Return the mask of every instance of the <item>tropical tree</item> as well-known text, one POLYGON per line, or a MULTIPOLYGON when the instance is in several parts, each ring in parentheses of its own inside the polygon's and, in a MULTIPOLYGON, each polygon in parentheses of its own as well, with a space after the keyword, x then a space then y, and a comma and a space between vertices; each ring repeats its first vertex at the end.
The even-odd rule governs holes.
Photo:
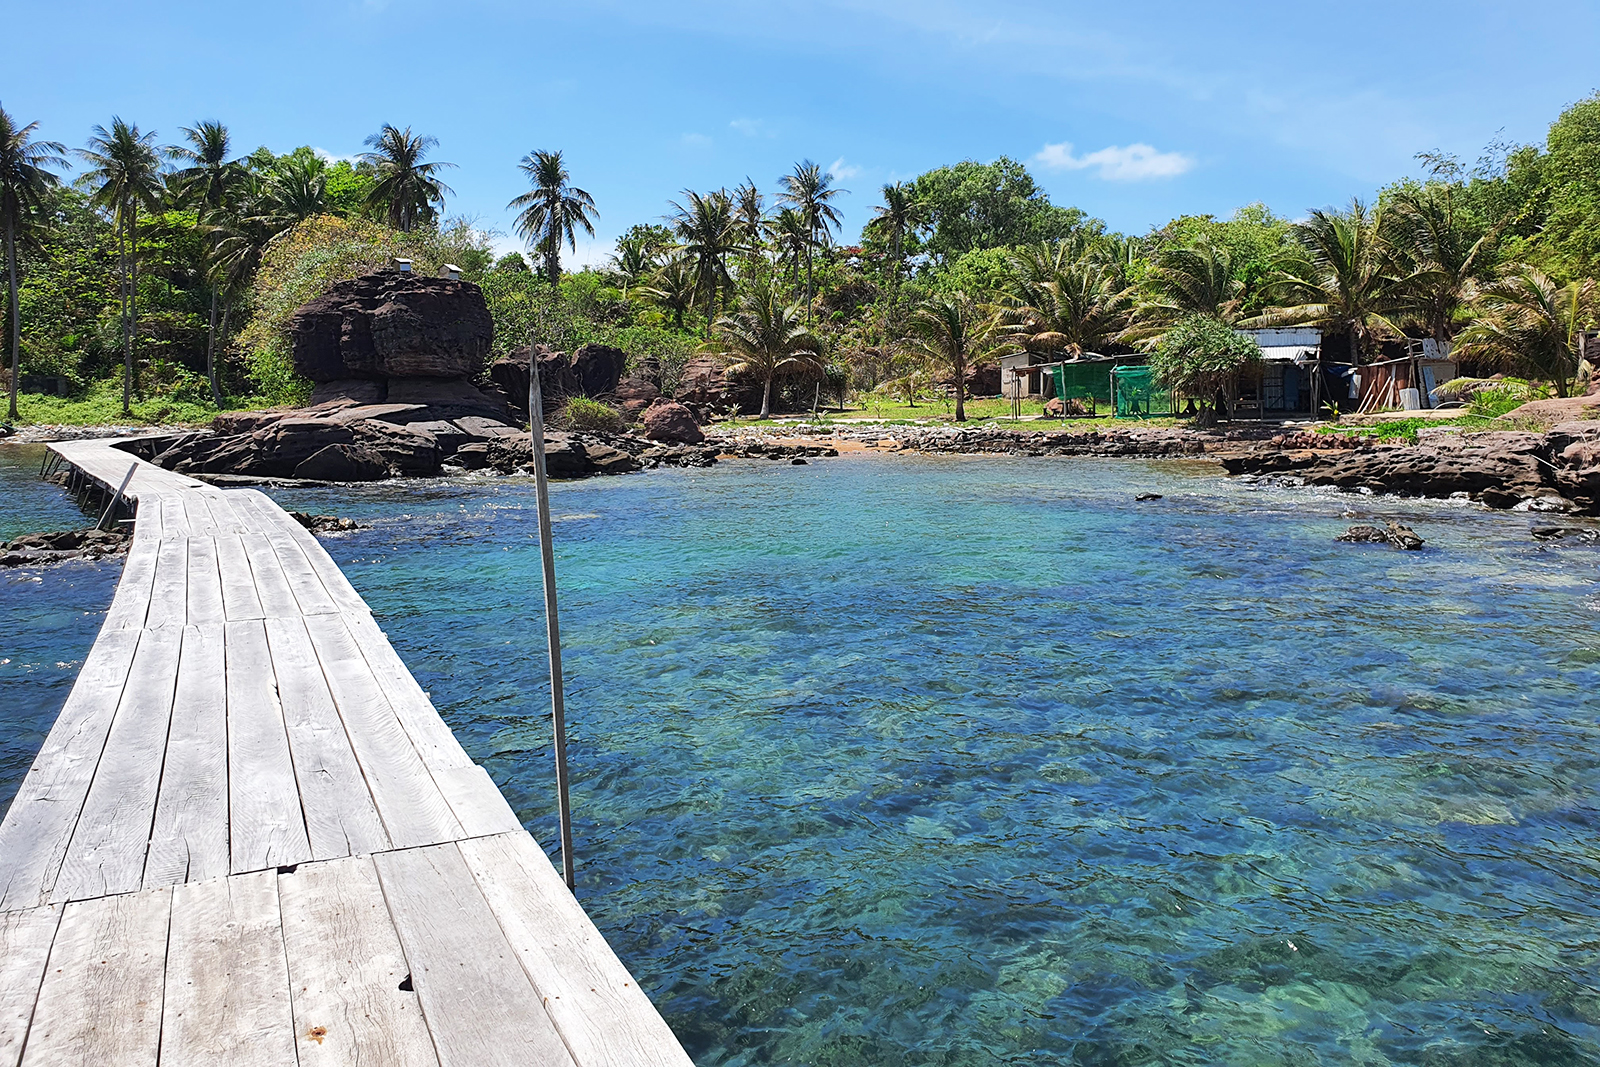
POLYGON ((19 127, 10 114, 0 107, 0 224, 3 228, 8 290, 10 366, 8 419, 18 418, 17 396, 20 367, 20 314, 17 273, 17 244, 20 235, 46 211, 46 197, 59 181, 53 169, 66 166, 65 147, 57 142, 32 140, 38 128, 36 121, 19 127))
POLYGON ((647 297, 663 309, 671 313, 674 327, 680 330, 684 329, 684 316, 693 306, 698 290, 695 260, 688 255, 680 254, 670 257, 656 269, 648 284, 639 286, 638 291, 647 297))
POLYGON ((896 296, 904 269, 906 238, 926 223, 928 216, 926 206, 917 198, 914 186, 908 183, 898 182, 881 186, 884 204, 874 209, 874 217, 865 227, 889 243, 896 296))
POLYGON ((214 402, 222 404, 215 357, 219 298, 224 270, 218 248, 224 211, 235 201, 236 195, 248 181, 248 171, 239 161, 230 159, 230 138, 227 128, 218 121, 201 121, 194 127, 181 128, 189 144, 172 147, 170 151, 174 158, 188 164, 173 174, 169 182, 182 200, 195 205, 201 226, 213 227, 205 273, 210 292, 206 352, 207 375, 214 402))
POLYGON ((1385 218, 1390 230, 1387 241, 1404 260, 1407 270, 1399 272, 1398 295, 1403 308, 1437 341, 1450 343, 1467 311, 1479 284, 1489 279, 1498 227, 1480 228, 1475 234, 1460 210, 1453 182, 1434 182, 1422 187, 1403 190, 1393 198, 1385 218))
POLYGON ((1287 264, 1271 280, 1281 304, 1239 324, 1251 327, 1313 325, 1348 334, 1351 362, 1361 364, 1376 336, 1401 333, 1392 318, 1404 309, 1404 286, 1397 275, 1390 248, 1383 239, 1383 212, 1354 199, 1348 211, 1313 210, 1307 220, 1292 229, 1305 257, 1287 264))
POLYGON ((1068 353, 1077 357, 1119 339, 1129 327, 1135 307, 1136 288, 1128 284, 1125 267, 1086 237, 1071 237, 1059 241, 1023 247, 1007 256, 1012 281, 1003 301, 1005 333, 1031 351, 1068 353))
POLYGON ((683 194, 685 203, 671 202, 674 213, 670 218, 691 262, 697 290, 704 301, 707 324, 707 338, 711 334, 719 295, 732 281, 727 265, 727 257, 739 249, 739 235, 733 219, 732 201, 725 189, 702 195, 686 189, 683 194))
POLYGON ((767 220, 764 197, 748 176, 734 191, 732 197, 732 226, 747 258, 752 261, 760 255, 767 220))
POLYGON ((91 204, 111 212, 117 235, 119 269, 124 370, 123 387, 123 414, 131 414, 131 396, 134 373, 137 324, 138 244, 138 214, 141 207, 152 212, 160 211, 164 160, 156 144, 156 132, 140 133, 137 126, 114 116, 109 131, 101 126, 94 127, 88 145, 77 153, 90 168, 78 179, 91 193, 91 204))
POLYGON ((1124 341, 1153 343, 1176 323, 1198 313, 1231 324, 1241 319, 1247 284, 1241 279, 1231 250, 1203 236, 1189 246, 1165 248, 1158 253, 1155 265, 1147 272, 1140 287, 1144 292, 1135 312, 1133 325, 1122 335, 1124 341))
POLYGON ((1568 396, 1569 382, 1580 367, 1580 332, 1594 328, 1600 316, 1600 288, 1592 279, 1559 285, 1536 267, 1515 263, 1506 267, 1495 281, 1484 288, 1475 303, 1476 321, 1458 336, 1457 354, 1523 371, 1531 377, 1550 378, 1559 397, 1568 396))
POLYGON ((801 215, 792 208, 783 208, 768 222, 769 233, 776 248, 779 265, 787 265, 792 283, 797 289, 800 275, 810 243, 810 233, 801 215))
POLYGON ((594 235, 593 221, 597 214, 593 199, 586 191, 572 186, 560 152, 536 150, 523 157, 518 166, 527 174, 532 189, 509 202, 508 209, 522 209, 515 222, 517 232, 536 249, 542 260, 545 273, 552 286, 557 286, 560 276, 560 248, 563 243, 576 252, 576 231, 581 228, 589 237, 594 235))
POLYGON ((1229 385, 1240 371, 1260 358, 1260 349, 1251 338, 1212 314, 1195 312, 1184 316, 1163 332, 1152 353, 1149 364, 1153 378, 1158 385, 1202 400, 1205 410, 1201 420, 1202 424, 1214 423, 1216 418, 1215 395, 1229 385))
POLYGON ((803 160, 794 166, 793 171, 779 178, 781 188, 780 201, 795 210, 806 227, 808 239, 804 252, 807 315, 809 320, 811 302, 815 295, 813 280, 813 252, 841 223, 840 214, 832 202, 834 198, 847 191, 833 187, 833 175, 822 170, 819 165, 809 160, 803 160))
POLYGON ((414 135, 409 127, 401 130, 391 124, 386 124, 363 142, 374 150, 362 154, 361 159, 375 169, 376 181, 366 199, 366 209, 401 231, 409 232, 419 224, 434 221, 445 196, 454 192, 437 177, 440 171, 455 165, 443 162, 423 162, 424 157, 439 144, 436 137, 414 135))
POLYGON ((715 325, 717 341, 708 343, 730 361, 728 370, 734 374, 754 373, 764 381, 760 418, 769 416, 773 381, 779 376, 801 370, 823 373, 822 342, 803 322, 798 306, 785 303, 779 289, 767 275, 759 275, 751 280, 733 313, 718 319, 715 325))
POLYGON ((967 371, 986 362, 1006 349, 1009 345, 1002 335, 997 317, 961 291, 935 295, 923 303, 911 317, 910 349, 948 372, 953 377, 955 401, 954 418, 957 423, 965 421, 965 391, 967 371))

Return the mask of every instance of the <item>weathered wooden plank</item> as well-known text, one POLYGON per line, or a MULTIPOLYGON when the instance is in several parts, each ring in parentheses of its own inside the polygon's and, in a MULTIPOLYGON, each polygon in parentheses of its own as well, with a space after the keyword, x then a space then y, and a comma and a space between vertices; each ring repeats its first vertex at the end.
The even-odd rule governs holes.
POLYGON ((406 980, 410 973, 371 858, 364 856, 303 865, 292 874, 280 874, 278 884, 293 998, 295 1032, 301 1067, 356 1067, 378 1063, 387 1067, 435 1067, 438 1063, 417 996, 406 980))
POLYGON ((264 871, 174 887, 159 1057, 164 1064, 253 1067, 295 1067, 296 1057, 288 971, 283 941, 275 871, 264 871))
MULTIPOLYGON (((180 628, 186 623, 188 606, 188 538, 164 535, 158 550, 149 608, 144 625, 149 629, 180 628)), ((164 506, 163 516, 173 508, 164 506)))
POLYGON ((345 617, 345 621, 382 690, 427 766, 431 769, 468 767, 473 763, 396 652, 375 620, 367 612, 345 617))
POLYGON ((139 502, 133 538, 119 583, 103 629, 136 629, 144 626, 152 593, 161 538, 161 497, 152 495, 139 502))
POLYGON ((230 871, 227 712, 223 626, 214 624, 202 627, 188 626, 183 632, 171 723, 143 881, 145 889, 224 876, 230 871))
POLYGON ((58 902, 137 890, 141 885, 169 727, 178 668, 182 628, 142 631, 125 688, 50 900, 58 902))
POLYGON ((305 554, 294 540, 281 530, 268 525, 263 534, 286 578, 302 615, 331 614, 339 610, 337 605, 310 564, 305 554))
POLYGON ((522 824, 500 790, 484 768, 473 763, 464 767, 432 770, 434 779, 461 825, 465 838, 522 831, 522 824))
POLYGON ((304 621, 330 689, 393 846, 399 848, 451 840, 462 837, 462 829, 378 685, 342 615, 307 616, 304 621))
POLYGON ((692 1067, 692 1063, 672 1032, 566 887, 530 835, 520 832, 462 842, 459 847, 507 938, 575 1059, 582 1064, 605 1064, 609 1067, 663 1067, 670 1064, 692 1067))
POLYGON ((246 532, 253 528, 254 522, 241 517, 230 498, 230 493, 220 490, 202 494, 216 527, 218 537, 246 532))
POLYGON ((265 618, 265 614, 244 545, 238 532, 224 532, 215 539, 216 556, 221 577, 224 611, 227 621, 239 621, 265 618))
POLYGON ((207 505, 206 496, 216 492, 212 490, 196 490, 183 493, 180 498, 191 537, 210 538, 216 535, 218 528, 207 505))
POLYGON ((72 903, 64 908, 37 1003, 22 1067, 105 1067, 155 1067, 160 1035, 171 889, 163 888, 72 903))
POLYGON ((164 539, 178 539, 187 538, 191 533, 187 511, 183 504, 183 500, 187 492, 166 490, 161 492, 165 499, 162 514, 164 539))
POLYGON ((574 1063, 455 844, 383 853, 375 858, 384 891, 441 1064, 492 1067, 529 1064, 554 1066, 574 1063))
POLYGON ((241 540, 265 617, 298 617, 302 614, 299 602, 295 598, 272 544, 264 535, 253 532, 241 535, 241 540))
POLYGON ((193 536, 188 541, 187 622, 191 625, 221 624, 225 620, 223 582, 219 567, 215 541, 208 536, 193 536))
POLYGON ((76 682, 0 826, 0 911, 35 907, 48 901, 91 784, 133 663, 140 636, 139 630, 102 631, 88 654, 76 682))
POLYGON ((231 867, 236 872, 291 865, 313 858, 264 625, 260 620, 226 624, 226 665, 228 720, 228 772, 230 804, 231 867))
POLYGON ((0 1067, 16 1067, 20 1060, 61 913, 61 905, 47 905, 27 910, 0 914, 0 1067))
POLYGON ((316 537, 268 497, 259 491, 249 490, 240 494, 248 493, 251 504, 263 528, 271 534, 280 533, 300 547, 308 562, 319 577, 330 596, 342 611, 366 613, 370 610, 343 572, 331 558, 316 537))
POLYGON ((272 618, 265 623, 274 672, 279 681, 279 691, 313 856, 318 860, 388 850, 390 843, 302 620, 272 618))

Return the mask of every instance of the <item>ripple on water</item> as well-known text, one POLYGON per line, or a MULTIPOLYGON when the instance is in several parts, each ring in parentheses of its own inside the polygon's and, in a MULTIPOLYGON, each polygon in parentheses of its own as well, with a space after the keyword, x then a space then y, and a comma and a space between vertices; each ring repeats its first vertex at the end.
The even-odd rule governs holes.
MULTIPOLYGON (((798 468, 739 462, 555 487, 582 901, 701 1064, 1280 1063, 1588 1063, 1600 1058, 1599 849, 1600 734, 1588 696, 1600 680, 1592 613, 1598 554, 1531 543, 1528 518, 1450 505, 1230 483, 1201 463, 842 458, 798 468), (1347 524, 1372 518, 1406 521, 1429 540, 1420 554, 1332 543, 1347 524)), ((475 479, 282 494, 296 508, 372 519, 374 527, 327 542, 469 751, 487 766, 540 840, 553 840, 537 550, 527 481, 475 479)))

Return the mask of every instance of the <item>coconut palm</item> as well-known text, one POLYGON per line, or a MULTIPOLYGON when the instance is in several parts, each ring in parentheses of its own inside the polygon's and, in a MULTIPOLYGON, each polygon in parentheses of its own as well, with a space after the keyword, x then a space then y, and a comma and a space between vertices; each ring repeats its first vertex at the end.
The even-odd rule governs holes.
POLYGON ((779 200, 796 211, 805 225, 809 239, 804 251, 807 314, 809 320, 810 306, 815 294, 813 282, 813 250, 826 240, 841 223, 841 216, 831 200, 847 191, 833 187, 833 175, 822 170, 819 165, 809 160, 803 160, 794 166, 793 171, 779 179, 782 190, 779 200))
POLYGON ((960 291, 954 293, 937 295, 921 304, 911 318, 912 334, 908 348, 942 368, 953 377, 955 397, 955 422, 965 422, 965 388, 968 369, 984 363, 1004 351, 1009 345, 1002 335, 996 316, 960 291))
POLYGON ((702 195, 686 189, 683 194, 685 203, 670 202, 675 214, 669 217, 683 244, 684 253, 691 259, 697 289, 705 303, 708 338, 712 328, 719 294, 732 283, 726 258, 739 249, 739 235, 732 215, 732 202, 725 189, 702 195))
POLYGON ((1135 307, 1136 288, 1128 284, 1124 266, 1091 242, 1070 239, 1021 247, 1007 258, 1012 278, 1009 292, 1005 293, 1002 319, 1006 334, 1031 352, 1066 352, 1077 357, 1121 338, 1131 323, 1135 307))
MULTIPOLYGON (((170 183, 181 199, 195 206, 202 226, 217 226, 224 210, 246 183, 248 172, 238 160, 230 160, 230 137, 226 127, 217 121, 201 121, 194 127, 181 128, 189 144, 171 148, 173 157, 189 164, 172 175, 170 183)), ((222 398, 218 382, 215 354, 221 267, 221 260, 217 253, 217 238, 212 238, 206 273, 210 296, 206 357, 208 378, 213 400, 220 406, 222 398)))
POLYGON ((1361 363, 1376 336, 1401 333, 1392 319, 1404 309, 1405 291, 1383 236, 1383 213, 1354 199, 1348 211, 1313 210, 1307 221, 1294 225, 1293 232, 1306 258, 1288 264, 1273 275, 1272 284, 1282 304, 1239 324, 1250 327, 1313 325, 1348 334, 1351 363, 1361 363))
POLYGON ((694 259, 687 255, 678 254, 671 257, 657 268, 647 285, 639 286, 638 291, 672 314, 674 327, 680 330, 684 328, 684 316, 693 306, 698 290, 694 259))
POLYGON ((111 212, 117 233, 124 365, 123 414, 130 414, 137 334, 138 214, 141 207, 153 212, 161 210, 163 158, 161 150, 156 147, 156 132, 141 133, 137 126, 114 116, 109 130, 96 125, 86 148, 77 153, 90 169, 78 179, 91 193, 91 204, 111 212))
POLYGON ((445 196, 454 192, 437 177, 440 171, 455 165, 443 162, 423 162, 424 157, 439 144, 436 137, 414 135, 409 127, 401 130, 391 124, 386 124, 363 142, 375 150, 362 154, 361 159, 375 168, 376 181, 366 200, 367 210, 386 219, 389 225, 407 233, 419 224, 434 221, 445 196))
POLYGON ((298 223, 327 212, 326 165, 323 160, 313 156, 295 155, 278 160, 259 183, 254 214, 274 236, 287 231, 298 223))
POLYGON ((1134 324, 1123 337, 1127 341, 1154 341, 1175 323, 1196 314, 1205 315, 1230 325, 1240 319, 1247 286, 1238 274, 1234 257, 1228 249, 1202 237, 1191 246, 1164 249, 1143 281, 1146 296, 1137 309, 1134 324))
POLYGON ((717 342, 707 342, 730 361, 728 369, 733 374, 753 373, 760 376, 764 383, 760 418, 769 416, 773 381, 780 375, 804 370, 823 374, 822 341, 803 324, 798 306, 785 303, 778 287, 764 274, 752 279, 733 313, 718 319, 715 324, 717 342))
POLYGON ((20 358, 20 313, 17 273, 17 244, 19 234, 41 217, 46 209, 46 197, 59 181, 53 169, 66 166, 65 147, 57 142, 32 140, 39 124, 33 122, 19 127, 10 114, 0 107, 0 225, 3 229, 9 304, 10 373, 8 419, 18 418, 17 400, 20 358))
POLYGON ((546 275, 552 286, 558 285, 560 274, 560 249, 563 242, 576 252, 576 230, 581 229, 591 237, 595 234, 593 221, 597 214, 593 199, 586 191, 572 186, 560 152, 536 150, 523 157, 518 166, 528 175, 532 189, 511 201, 507 208, 521 210, 515 221, 517 232, 540 254, 546 275))
POLYGON ((904 244, 907 237, 927 223, 928 215, 926 205, 917 198, 913 184, 897 182, 882 186, 884 205, 874 208, 874 217, 867 225, 868 230, 876 233, 889 242, 896 294, 898 291, 904 266, 904 244))
POLYGON ((747 257, 752 261, 760 255, 766 223, 766 212, 764 198, 751 179, 747 177, 734 191, 732 197, 732 223, 737 237, 747 257))
POLYGON ((1458 212, 1453 189, 1449 184, 1431 184, 1420 189, 1406 190, 1395 196, 1387 215, 1390 245, 1405 258, 1409 272, 1403 272, 1399 282, 1400 298, 1412 317, 1438 342, 1451 342, 1479 286, 1488 279, 1493 249, 1499 233, 1497 226, 1474 236, 1458 212))
POLYGON ((1538 269, 1522 264, 1511 264, 1493 282, 1485 287, 1474 304, 1478 319, 1457 337, 1457 354, 1467 358, 1475 358, 1551 379, 1560 398, 1568 395, 1569 382, 1580 366, 1580 331, 1593 328, 1600 317, 1600 287, 1591 279, 1559 285, 1538 269))
POLYGON ((792 283, 797 289, 799 276, 810 244, 810 233, 801 215, 792 208, 783 208, 769 221, 769 233, 777 249, 779 263, 788 266, 792 283))

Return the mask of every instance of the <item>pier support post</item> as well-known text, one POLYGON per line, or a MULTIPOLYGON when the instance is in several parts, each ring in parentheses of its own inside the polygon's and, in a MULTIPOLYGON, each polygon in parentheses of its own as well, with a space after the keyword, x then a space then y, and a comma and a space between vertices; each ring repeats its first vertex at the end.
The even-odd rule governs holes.
POLYGON ((564 696, 554 563, 542 409, 542 396, 537 356, 531 342, 529 348, 530 379, 529 396, 530 437, 534 459, 539 538, 542 561, 543 584, 552 693, 552 709, 558 809, 563 876, 569 890, 575 890, 575 872, 566 751, 564 696))

